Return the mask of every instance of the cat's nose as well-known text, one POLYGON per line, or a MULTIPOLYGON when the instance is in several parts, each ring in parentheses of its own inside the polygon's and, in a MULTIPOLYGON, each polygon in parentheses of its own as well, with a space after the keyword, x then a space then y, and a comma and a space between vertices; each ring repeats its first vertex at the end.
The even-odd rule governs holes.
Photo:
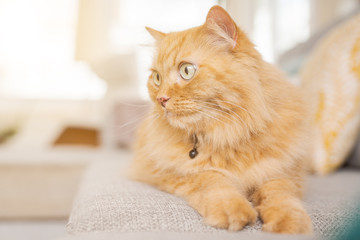
POLYGON ((164 96, 162 97, 157 98, 157 100, 161 106, 165 107, 166 103, 170 98, 171 97, 164 96))

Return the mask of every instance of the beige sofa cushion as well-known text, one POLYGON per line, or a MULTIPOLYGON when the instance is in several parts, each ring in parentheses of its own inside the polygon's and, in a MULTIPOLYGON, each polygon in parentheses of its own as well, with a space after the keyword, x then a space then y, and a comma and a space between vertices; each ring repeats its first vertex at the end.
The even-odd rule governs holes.
MULTIPOLYGON (((201 216, 182 199, 156 189, 148 185, 128 180, 120 175, 125 168, 127 162, 119 160, 118 162, 100 162, 92 165, 88 171, 74 205, 67 227, 68 232, 73 235, 96 232, 109 232, 128 233, 151 232, 199 233, 222 234, 228 232, 205 225, 201 216)), ((350 170, 343 170, 325 177, 310 177, 305 199, 305 203, 314 224, 314 228, 318 235, 329 236, 334 233, 341 234, 346 231, 342 223, 360 213, 355 211, 356 205, 354 200, 360 190, 355 191, 352 186, 360 181, 360 171, 350 170)), ((259 220, 255 225, 246 227, 240 234, 258 233, 262 227, 259 220)))

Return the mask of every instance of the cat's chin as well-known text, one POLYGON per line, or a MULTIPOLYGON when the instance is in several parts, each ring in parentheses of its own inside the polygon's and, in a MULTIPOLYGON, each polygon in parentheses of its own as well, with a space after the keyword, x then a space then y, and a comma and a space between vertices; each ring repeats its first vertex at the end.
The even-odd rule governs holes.
POLYGON ((174 127, 184 129, 189 129, 190 126, 192 126, 202 120, 202 119, 201 115, 197 113, 185 114, 177 114, 173 112, 166 111, 164 114, 167 121, 174 127))

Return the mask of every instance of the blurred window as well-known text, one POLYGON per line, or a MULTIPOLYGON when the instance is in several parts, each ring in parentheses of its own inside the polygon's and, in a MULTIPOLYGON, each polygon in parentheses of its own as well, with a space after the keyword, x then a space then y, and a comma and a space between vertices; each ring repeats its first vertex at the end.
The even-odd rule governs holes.
POLYGON ((47 99, 99 99, 104 95, 106 88, 105 83, 91 71, 85 63, 74 62, 74 54, 78 5, 76 0, 0 0, 0 98, 47 99))
POLYGON ((266 60, 267 60, 273 63, 279 54, 293 47, 300 42, 307 40, 310 33, 310 8, 309 0, 277 0, 273 1, 265 0, 257 0, 257 6, 254 21, 253 39, 266 60))

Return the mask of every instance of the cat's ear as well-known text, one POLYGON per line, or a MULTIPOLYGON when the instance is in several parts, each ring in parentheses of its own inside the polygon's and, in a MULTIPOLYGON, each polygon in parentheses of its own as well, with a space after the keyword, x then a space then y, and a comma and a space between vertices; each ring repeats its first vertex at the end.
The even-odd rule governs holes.
POLYGON ((145 27, 146 29, 152 36, 156 41, 159 41, 163 39, 163 38, 166 34, 162 32, 156 30, 149 27, 145 27))
POLYGON ((218 6, 213 6, 209 11, 206 19, 205 26, 211 31, 227 42, 230 43, 232 48, 236 47, 237 36, 238 36, 236 24, 230 16, 222 7, 218 6))

